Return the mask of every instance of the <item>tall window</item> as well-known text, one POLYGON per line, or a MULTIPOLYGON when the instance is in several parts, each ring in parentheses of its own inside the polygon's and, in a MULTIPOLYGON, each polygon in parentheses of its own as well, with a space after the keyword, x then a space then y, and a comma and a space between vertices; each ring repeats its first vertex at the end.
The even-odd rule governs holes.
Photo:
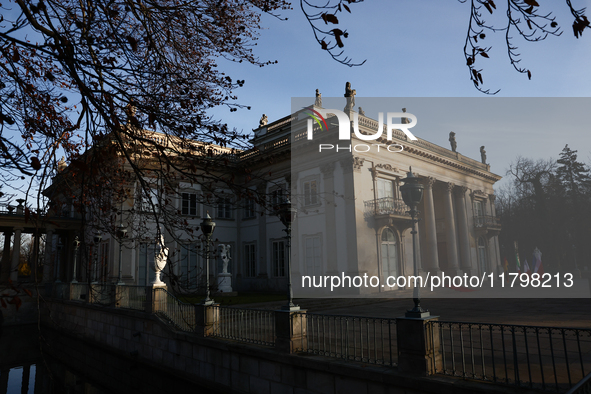
POLYGON ((246 277, 256 277, 256 244, 244 244, 244 252, 245 274, 246 277))
POLYGON ((154 209, 157 212, 159 212, 159 198, 158 189, 154 187, 151 187, 146 190, 141 187, 140 198, 140 207, 141 211, 146 212, 150 212, 154 209))
POLYGON ((199 263, 197 243, 181 244, 181 249, 179 255, 179 279, 181 286, 187 289, 195 288, 199 277, 201 273, 201 268, 199 263))
POLYGON ((377 194, 378 198, 384 198, 388 197, 390 198, 394 197, 394 184, 393 180, 378 178, 377 181, 377 194))
POLYGON ((182 198, 181 211, 182 215, 197 216, 197 194, 193 193, 182 193, 182 198))
POLYGON ((219 219, 232 219, 232 198, 230 197, 219 197, 218 199, 217 210, 217 216, 215 216, 219 219))
POLYGON ((487 267, 487 260, 486 245, 485 241, 482 237, 478 237, 478 257, 479 265, 481 273, 487 272, 486 271, 487 267))
POLYGON ((254 218, 256 215, 256 204, 254 200, 252 199, 247 199, 243 210, 243 218, 245 219, 254 218))
POLYGON ((303 182, 304 200, 304 205, 308 206, 318 204, 317 180, 313 179, 315 180, 310 180, 303 182))
POLYGON ((384 276, 398 276, 398 259, 396 237, 394 233, 391 229, 386 228, 382 233, 381 242, 381 249, 382 267, 384 276))
POLYGON ((306 273, 309 275, 321 275, 322 271, 321 272, 322 267, 321 244, 320 237, 316 236, 312 237, 307 237, 305 240, 305 251, 306 273))
POLYGON ((141 243, 140 248, 138 270, 138 284, 147 286, 150 283, 155 279, 155 274, 154 261, 156 250, 156 245, 153 243, 141 243))
POLYGON ((273 275, 276 277, 282 277, 286 276, 285 268, 285 261, 286 257, 285 252, 285 241, 280 240, 278 241, 273 241, 272 246, 272 253, 273 275))
POLYGON ((483 202, 479 200, 475 200, 473 204, 474 208, 474 212, 475 224, 477 226, 482 226, 484 223, 484 211, 483 202))
POLYGON ((272 207, 281 204, 286 201, 285 200, 285 196, 286 194, 283 189, 279 188, 280 189, 273 190, 271 193, 271 201, 272 207))

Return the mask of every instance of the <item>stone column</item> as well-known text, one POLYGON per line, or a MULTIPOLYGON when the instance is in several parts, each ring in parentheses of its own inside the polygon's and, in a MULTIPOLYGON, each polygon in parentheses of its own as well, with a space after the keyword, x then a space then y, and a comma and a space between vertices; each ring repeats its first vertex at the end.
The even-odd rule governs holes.
POLYGON ((440 342, 439 325, 431 323, 438 321, 440 317, 412 318, 400 317, 396 319, 396 324, 398 355, 398 368, 400 372, 422 376, 425 376, 434 374, 437 366, 441 366, 440 342))
POLYGON ((347 157, 339 161, 341 167, 343 171, 344 183, 345 215, 346 241, 347 258, 346 267, 346 274, 351 276, 359 273, 358 251, 357 244, 357 225, 356 214, 354 180, 355 172, 360 172, 365 159, 358 157, 347 157))
POLYGON ((456 228, 452 197, 452 193, 455 186, 453 183, 446 183, 444 191, 444 202, 446 226, 446 237, 448 261, 448 265, 447 270, 450 271, 445 273, 456 275, 461 275, 462 273, 459 268, 459 262, 457 248, 456 228))
POLYGON ((455 199, 455 207, 458 219, 458 228, 460 252, 461 268, 463 272, 472 275, 473 270, 470 253, 469 230, 466 209, 466 201, 465 194, 469 188, 461 186, 456 188, 455 199))
POLYGON ((276 350, 283 353, 294 353, 307 349, 307 334, 306 330, 307 324, 306 310, 301 310, 296 312, 292 312, 287 310, 277 310, 275 313, 275 330, 276 334, 275 345, 276 350))
MULTIPOLYGON (((335 194, 334 179, 334 170, 335 166, 334 162, 329 162, 320 168, 323 175, 324 192, 325 200, 325 229, 329 235, 336 229, 335 194)), ((327 243, 327 267, 326 274, 331 275, 336 275, 338 270, 337 261, 337 241, 336 237, 332 236, 330 237, 326 237, 327 243)))
MULTIPOLYGON (((258 249, 259 261, 257 265, 258 277, 261 278, 268 278, 267 265, 267 221, 268 215, 259 215, 258 226, 258 249)), ((258 194, 266 194, 266 183, 262 183, 257 189, 258 194)))
POLYGON ((52 281, 52 268, 51 257, 53 246, 53 228, 47 228, 46 236, 44 257, 43 274, 43 282, 48 282, 52 281))
POLYGON ((12 258, 12 262, 10 275, 10 279, 15 283, 18 279, 18 267, 20 258, 21 236, 21 232, 25 229, 21 227, 17 227, 13 229, 15 230, 14 236, 13 249, 12 258))
POLYGON ((12 231, 4 231, 4 247, 2 257, 2 263, 0 267, 0 283, 7 282, 10 276, 10 271, 11 263, 10 258, 12 231))
POLYGON ((441 271, 439 266, 437 244, 436 223, 433 196, 433 186, 435 179, 431 177, 428 177, 425 182, 424 195, 424 204, 425 216, 424 214, 425 226, 426 254, 423 257, 423 266, 425 271, 431 272, 432 275, 438 275, 441 271))

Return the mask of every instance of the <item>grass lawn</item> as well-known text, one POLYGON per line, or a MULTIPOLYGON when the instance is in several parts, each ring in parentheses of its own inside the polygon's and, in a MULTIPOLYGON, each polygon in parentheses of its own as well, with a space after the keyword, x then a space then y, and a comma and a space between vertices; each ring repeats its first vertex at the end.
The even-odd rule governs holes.
MULTIPOLYGON (((223 306, 230 306, 235 305, 257 303, 277 301, 285 300, 286 298, 285 294, 254 293, 240 293, 236 296, 226 296, 212 297, 216 302, 223 306)), ((181 296, 177 296, 182 302, 194 304, 199 303, 203 300, 204 296, 181 296)))

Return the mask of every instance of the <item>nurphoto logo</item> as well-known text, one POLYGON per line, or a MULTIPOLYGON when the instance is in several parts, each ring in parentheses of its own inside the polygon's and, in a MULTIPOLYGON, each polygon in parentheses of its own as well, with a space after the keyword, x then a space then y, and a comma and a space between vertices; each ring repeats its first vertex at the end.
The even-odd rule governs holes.
MULTIPOLYGON (((328 126, 325 118, 332 114, 337 117, 339 132, 339 140, 351 140, 350 126, 351 120, 347 114, 341 110, 316 108, 307 107, 302 113, 310 117, 307 121, 307 140, 313 140, 313 130, 314 122, 318 125, 320 129, 328 130, 328 126)), ((404 112, 388 112, 386 115, 386 139, 392 142, 393 131, 397 129, 402 131, 409 139, 414 141, 418 139, 408 130, 416 125, 417 119, 415 115, 404 112), (406 123, 393 123, 396 118, 406 119, 406 123)), ((399 144, 392 144, 388 145, 380 144, 360 144, 343 146, 331 144, 319 144, 319 151, 328 150, 333 150, 337 151, 344 150, 359 152, 367 152, 371 150, 371 146, 377 147, 377 151, 380 152, 380 147, 386 148, 388 152, 395 153, 403 150, 403 146, 399 144)), ((351 111, 353 117, 352 121, 354 134, 359 139, 365 141, 374 141, 383 136, 384 122, 384 112, 378 112, 378 130, 373 134, 367 134, 359 132, 358 113, 351 111)))

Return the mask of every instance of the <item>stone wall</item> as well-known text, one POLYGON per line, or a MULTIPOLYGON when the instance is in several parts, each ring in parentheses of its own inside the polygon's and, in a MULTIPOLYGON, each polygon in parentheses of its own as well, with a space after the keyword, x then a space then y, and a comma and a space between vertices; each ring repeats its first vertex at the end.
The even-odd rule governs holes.
POLYGON ((42 319, 44 325, 84 340, 100 344, 123 357, 134 359, 168 373, 197 382, 199 386, 205 387, 217 392, 281 394, 298 393, 352 393, 356 394, 417 393, 460 393, 487 392, 504 393, 517 391, 511 388, 444 377, 416 377, 398 372, 396 368, 382 367, 338 360, 316 356, 280 353, 274 349, 236 342, 197 337, 193 334, 173 331, 169 326, 155 317, 141 312, 99 307, 87 304, 57 301, 48 304, 42 319))

